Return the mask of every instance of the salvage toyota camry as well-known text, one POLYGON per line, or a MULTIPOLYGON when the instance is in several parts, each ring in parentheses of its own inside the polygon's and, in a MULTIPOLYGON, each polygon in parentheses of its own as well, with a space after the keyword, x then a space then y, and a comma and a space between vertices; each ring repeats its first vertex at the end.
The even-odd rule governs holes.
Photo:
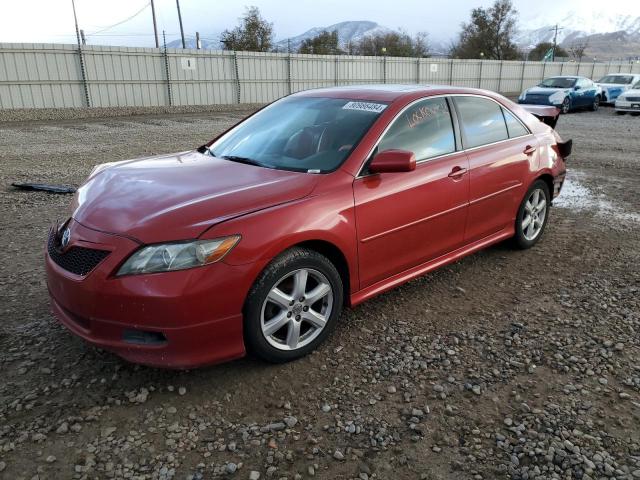
POLYGON ((316 348, 337 325, 343 305, 353 306, 409 280, 509 237, 522 250, 539 242, 548 221, 551 201, 561 190, 571 145, 540 119, 559 115, 556 107, 536 107, 537 118, 501 95, 481 90, 447 87, 385 85, 311 90, 288 96, 262 109, 195 151, 98 165, 76 193, 70 218, 50 230, 45 257, 52 311, 67 328, 89 342, 134 362, 163 367, 187 368, 241 357, 248 351, 268 361, 281 362, 301 357, 316 348))

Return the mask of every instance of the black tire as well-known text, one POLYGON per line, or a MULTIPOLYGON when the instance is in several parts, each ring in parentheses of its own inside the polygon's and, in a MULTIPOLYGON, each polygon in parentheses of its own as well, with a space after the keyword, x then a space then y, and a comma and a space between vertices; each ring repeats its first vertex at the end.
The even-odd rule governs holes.
POLYGON ((631 112, 630 115, 636 117, 634 116, 639 116, 640 114, 640 113, 635 112, 631 112))
POLYGON ((276 363, 287 362, 305 356, 318 347, 322 343, 335 327, 343 305, 344 289, 340 275, 333 263, 324 256, 313 250, 295 247, 284 252, 273 260, 263 271, 255 282, 246 299, 244 310, 244 335, 246 346, 249 352, 269 362, 276 363), (321 273, 329 282, 333 295, 331 311, 324 327, 317 336, 309 343, 297 349, 282 350, 272 345, 265 337, 262 330, 262 321, 263 307, 270 291, 282 281, 287 275, 301 269, 309 269, 321 273))
POLYGON ((542 180, 536 180, 527 191, 521 203, 517 213, 515 224, 515 234, 513 238, 513 242, 516 247, 520 249, 527 249, 532 247, 539 241, 543 234, 547 223, 548 222, 551 202, 551 197, 548 185, 542 180), (533 238, 527 238, 523 230, 523 222, 525 218, 526 208, 527 202, 531 196, 536 190, 540 190, 544 195, 546 201, 544 219, 539 233, 533 238))
POLYGON ((619 115, 624 115, 628 112, 622 111, 616 111, 616 114, 619 115))
POLYGON ((590 106, 590 110, 593 111, 597 111, 599 107, 600 103, 600 96, 598 95, 596 95, 593 102, 590 106))
POLYGON ((563 101, 561 105, 561 113, 566 114, 568 114, 571 110, 571 101, 569 97, 567 95, 563 101))

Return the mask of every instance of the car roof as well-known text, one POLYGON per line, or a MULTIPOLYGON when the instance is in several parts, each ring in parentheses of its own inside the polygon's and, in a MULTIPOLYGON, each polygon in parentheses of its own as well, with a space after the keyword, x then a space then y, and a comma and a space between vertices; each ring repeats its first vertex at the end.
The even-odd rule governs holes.
POLYGON ((442 94, 463 94, 467 93, 482 94, 491 96, 490 92, 476 89, 443 85, 390 84, 367 84, 363 85, 357 85, 330 87, 307 90, 292 94, 295 96, 346 98, 356 100, 374 100, 387 102, 391 102, 409 96, 413 97, 422 95, 427 96, 442 94))

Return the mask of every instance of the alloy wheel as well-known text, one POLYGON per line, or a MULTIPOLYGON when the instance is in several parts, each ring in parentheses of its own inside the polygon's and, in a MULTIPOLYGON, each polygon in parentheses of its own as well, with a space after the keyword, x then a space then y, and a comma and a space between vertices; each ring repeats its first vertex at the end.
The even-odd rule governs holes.
POLYGON ((524 212, 521 225, 522 232, 526 240, 532 241, 540 234, 543 228, 547 212, 547 202, 545 194, 541 189, 537 188, 531 192, 525 204, 524 212))
POLYGON ((561 108, 562 113, 566 114, 569 113, 570 109, 570 101, 569 97, 566 97, 563 101, 561 108))
POLYGON ((332 311, 334 300, 333 290, 327 277, 316 269, 302 268, 289 273, 276 282, 269 292, 262 306, 260 318, 262 333, 268 343, 279 350, 297 350, 307 345, 320 335, 329 320, 332 311))

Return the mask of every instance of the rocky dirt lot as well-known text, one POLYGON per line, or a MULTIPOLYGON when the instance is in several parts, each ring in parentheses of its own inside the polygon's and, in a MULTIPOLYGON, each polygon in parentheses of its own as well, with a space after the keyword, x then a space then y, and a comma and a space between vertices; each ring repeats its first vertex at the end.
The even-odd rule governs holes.
POLYGON ((335 333, 319 351, 290 365, 269 365, 250 358, 194 371, 166 371, 135 366, 84 344, 56 323, 49 312, 43 265, 43 244, 49 223, 68 214, 69 196, 16 191, 9 186, 14 180, 80 184, 95 163, 193 148, 248 112, 237 111, 180 115, 0 124, 0 439, 0 477, 11 479, 121 478, 138 479, 457 479, 640 479, 640 119, 603 110, 562 116, 558 131, 575 141, 567 189, 554 207, 545 237, 534 249, 523 252, 498 245, 345 312, 335 333))

